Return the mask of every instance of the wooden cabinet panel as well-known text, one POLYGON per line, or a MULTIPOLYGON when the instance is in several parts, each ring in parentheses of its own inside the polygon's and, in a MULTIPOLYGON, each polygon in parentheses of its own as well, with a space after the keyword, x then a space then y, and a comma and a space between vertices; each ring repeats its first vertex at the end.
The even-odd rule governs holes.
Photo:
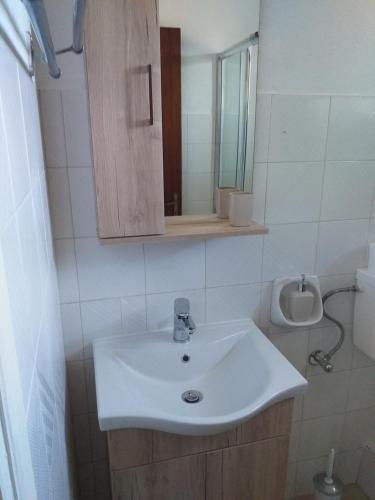
POLYGON ((286 436, 237 447, 229 448, 222 451, 222 500, 284 500, 286 483, 288 450, 289 438, 286 436))
POLYGON ((234 430, 219 434, 210 436, 186 436, 154 431, 153 436, 153 461, 159 461, 182 456, 195 454, 212 450, 225 448, 236 443, 236 430, 234 430))
POLYGON ((99 237, 106 238, 160 234, 164 232, 163 175, 160 64, 160 42, 157 0, 89 0, 86 24, 86 55, 97 202, 99 237))
POLYGON ((220 449, 289 434, 291 424, 293 400, 287 400, 278 403, 265 410, 261 413, 238 427, 227 432, 210 436, 185 436, 157 431, 133 429, 127 429, 108 432, 111 468, 118 470, 146 464, 220 449))
POLYGON ((290 433, 293 407, 293 399, 289 399, 276 404, 265 410, 261 413, 243 424, 237 428, 237 444, 242 444, 249 443, 277 436, 285 435, 290 433))
POLYGON ((206 461, 204 455, 196 455, 192 456, 121 471, 112 472, 113 490, 113 500, 205 500, 205 465, 206 461))
POLYGON ((152 431, 135 429, 123 429, 125 430, 112 431, 108 432, 107 439, 108 437, 109 458, 111 470, 118 470, 137 466, 147 464, 152 462, 152 431))

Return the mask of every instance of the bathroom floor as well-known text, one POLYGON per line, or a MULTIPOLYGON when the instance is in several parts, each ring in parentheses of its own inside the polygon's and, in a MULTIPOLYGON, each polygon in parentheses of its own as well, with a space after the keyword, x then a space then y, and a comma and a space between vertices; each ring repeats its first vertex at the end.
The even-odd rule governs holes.
MULTIPOLYGON (((343 500, 369 500, 369 499, 357 485, 353 484, 345 486, 343 500)), ((312 500, 314 499, 314 495, 303 495, 305 496, 300 496, 295 498, 295 500, 312 500)))

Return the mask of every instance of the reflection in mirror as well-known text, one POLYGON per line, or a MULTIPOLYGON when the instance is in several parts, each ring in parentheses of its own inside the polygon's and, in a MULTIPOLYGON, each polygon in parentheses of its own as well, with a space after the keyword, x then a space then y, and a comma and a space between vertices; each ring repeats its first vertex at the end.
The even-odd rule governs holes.
POLYGON ((192 0, 188 2, 181 0, 160 0, 161 48, 161 72, 162 96, 165 215, 186 215, 207 214, 215 212, 215 187, 232 187, 247 191, 252 190, 257 64, 257 35, 259 19, 259 0, 192 0))

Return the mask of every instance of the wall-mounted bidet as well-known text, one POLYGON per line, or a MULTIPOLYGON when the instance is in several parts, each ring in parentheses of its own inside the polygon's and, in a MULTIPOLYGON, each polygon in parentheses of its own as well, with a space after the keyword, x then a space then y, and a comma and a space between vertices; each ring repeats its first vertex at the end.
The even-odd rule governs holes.
POLYGON ((286 327, 307 327, 316 324, 322 319, 323 311, 319 280, 317 276, 303 274, 299 276, 280 278, 276 279, 273 284, 273 291, 271 311, 271 319, 274 324, 286 327))
POLYGON ((176 298, 174 304, 174 321, 173 338, 175 342, 184 343, 190 341, 190 335, 196 331, 196 327, 194 322, 190 315, 190 304, 188 299, 184 298, 176 298))

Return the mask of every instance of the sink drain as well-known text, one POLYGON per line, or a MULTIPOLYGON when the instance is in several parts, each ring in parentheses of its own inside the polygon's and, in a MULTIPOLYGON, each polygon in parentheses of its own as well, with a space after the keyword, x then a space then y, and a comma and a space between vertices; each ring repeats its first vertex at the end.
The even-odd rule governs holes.
POLYGON ((182 400, 186 402, 191 404, 200 402, 203 398, 203 394, 200 391, 196 390, 187 390, 189 391, 185 391, 182 395, 182 400))

